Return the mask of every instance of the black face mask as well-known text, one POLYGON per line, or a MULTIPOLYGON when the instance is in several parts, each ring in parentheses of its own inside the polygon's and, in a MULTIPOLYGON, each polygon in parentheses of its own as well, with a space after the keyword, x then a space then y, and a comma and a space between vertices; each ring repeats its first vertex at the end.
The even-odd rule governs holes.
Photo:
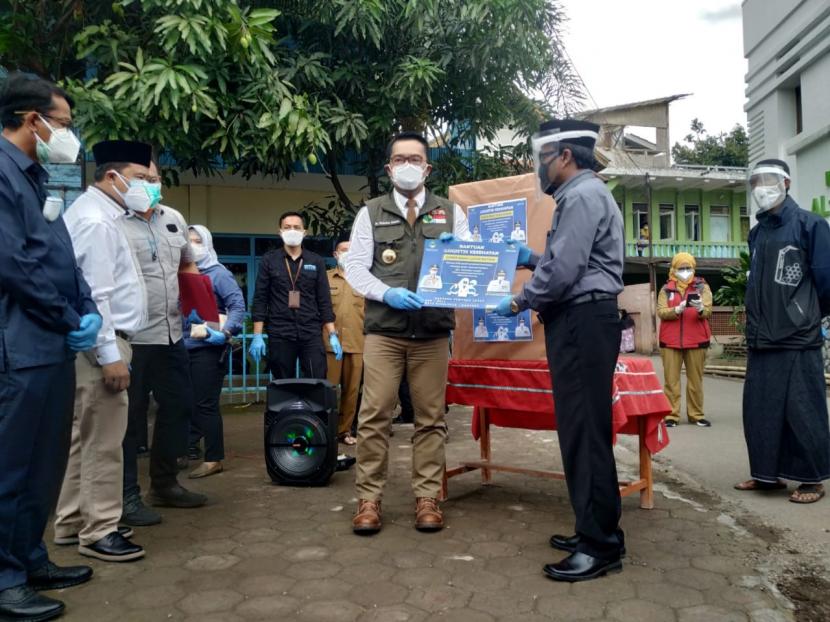
POLYGON ((556 189, 553 181, 548 178, 548 171, 549 165, 540 164, 537 174, 540 181, 540 186, 543 190, 544 193, 552 196, 556 189))

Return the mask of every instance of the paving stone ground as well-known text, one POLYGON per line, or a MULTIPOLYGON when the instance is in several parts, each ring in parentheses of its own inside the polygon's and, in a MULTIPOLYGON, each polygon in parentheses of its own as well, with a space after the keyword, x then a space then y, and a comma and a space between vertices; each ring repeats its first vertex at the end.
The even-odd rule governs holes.
MULTIPOLYGON (((551 533, 571 533, 573 520, 564 482, 495 473, 493 485, 481 487, 479 475, 472 473, 450 480, 450 499, 443 505, 447 528, 436 534, 421 534, 412 528, 414 503, 409 485, 411 427, 398 426, 391 441, 390 478, 384 503, 384 530, 375 537, 356 537, 349 528, 354 504, 353 471, 337 474, 325 488, 293 488, 271 485, 262 460, 262 418, 256 407, 245 412, 229 408, 224 422, 229 455, 223 474, 186 484, 211 496, 209 506, 194 510, 163 510, 164 522, 159 526, 136 529, 135 541, 147 548, 147 558, 131 564, 92 562, 96 577, 88 584, 54 594, 67 602, 66 621, 194 621, 293 620, 319 622, 495 621, 596 620, 635 622, 779 622, 797 619, 791 604, 777 591, 766 575, 772 556, 769 542, 734 523, 717 505, 688 499, 664 481, 668 496, 657 492, 654 511, 641 510, 635 497, 623 499, 623 519, 628 553, 623 572, 596 581, 570 585, 550 581, 541 574, 541 566, 564 556, 547 545, 551 533)), ((555 433, 494 429, 494 458, 533 468, 560 468, 555 433)), ((478 450, 469 433, 470 410, 455 406, 450 413, 449 463, 477 456, 478 450)), ((74 549, 49 545, 53 559, 62 565, 81 562, 74 549)), ((622 472, 634 469, 634 455, 621 447, 618 451, 622 472)))

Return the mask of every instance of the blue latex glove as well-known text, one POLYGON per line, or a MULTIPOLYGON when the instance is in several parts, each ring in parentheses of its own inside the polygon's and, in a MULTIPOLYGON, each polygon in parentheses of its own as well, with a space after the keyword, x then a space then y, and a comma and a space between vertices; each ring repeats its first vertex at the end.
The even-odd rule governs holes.
POLYGON ((388 305, 396 309, 403 310, 417 310, 421 308, 425 302, 423 298, 403 287, 396 287, 387 290, 383 297, 384 302, 388 305))
POLYGON ((226 335, 223 332, 215 330, 207 326, 206 325, 206 329, 208 333, 208 337, 204 340, 206 344, 213 345, 224 345, 227 341, 226 335))
POLYGON ((455 238, 455 237, 452 233, 446 232, 442 232, 439 237, 439 241, 446 243, 452 242, 455 238))
POLYGON ((341 344, 337 335, 331 334, 329 337, 329 342, 335 355, 336 360, 338 361, 342 360, 343 356, 343 350, 341 344))
POLYGON ((511 309, 511 304, 513 300, 513 296, 506 296, 501 300, 493 311, 496 314, 505 317, 511 317, 517 315, 511 309))
POLYGON ((521 242, 514 240, 508 240, 505 244, 511 245, 515 245, 518 250, 518 256, 517 265, 522 266, 528 266, 531 259, 532 250, 525 244, 521 242))
POLYGON ((98 333, 102 325, 102 317, 97 314, 86 314, 80 318, 80 324, 78 329, 67 334, 66 341, 71 350, 78 352, 89 350, 95 345, 98 333))
POLYGON ((205 323, 194 308, 190 313, 187 319, 192 324, 200 325, 205 323))
POLYGON ((261 334, 257 334, 253 337, 251 345, 248 351, 250 355, 254 358, 256 362, 259 362, 261 358, 266 353, 266 347, 263 338, 261 334))

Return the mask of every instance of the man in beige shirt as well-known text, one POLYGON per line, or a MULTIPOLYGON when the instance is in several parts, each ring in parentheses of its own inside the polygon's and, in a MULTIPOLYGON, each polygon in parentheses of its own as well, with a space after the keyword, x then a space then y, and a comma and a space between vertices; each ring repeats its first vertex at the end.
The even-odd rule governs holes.
POLYGON ((363 369, 364 325, 364 298, 353 289, 346 280, 344 273, 344 267, 350 244, 348 238, 338 242, 333 254, 338 263, 337 267, 327 272, 330 287, 333 310, 336 317, 335 324, 343 350, 343 359, 338 361, 327 339, 323 339, 327 350, 327 380, 333 385, 341 385, 339 413, 338 440, 347 445, 356 445, 356 440, 351 434, 352 425, 355 418, 363 369))

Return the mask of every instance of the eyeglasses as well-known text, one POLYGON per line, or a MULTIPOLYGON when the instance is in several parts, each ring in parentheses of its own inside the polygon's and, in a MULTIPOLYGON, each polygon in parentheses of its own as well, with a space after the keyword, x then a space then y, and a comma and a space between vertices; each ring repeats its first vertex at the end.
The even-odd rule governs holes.
POLYGON ((64 117, 56 117, 52 115, 35 110, 30 110, 28 111, 15 111, 14 114, 22 115, 34 112, 41 117, 52 121, 56 124, 58 129, 65 129, 74 130, 73 119, 64 117))
POLYGON ((548 164, 559 155, 559 151, 549 151, 547 152, 540 152, 539 157, 542 163, 548 164))
POLYGON ((419 155, 395 155, 390 158, 390 163, 393 165, 401 165, 407 163, 412 164, 416 166, 422 166, 426 161, 426 157, 419 155))

